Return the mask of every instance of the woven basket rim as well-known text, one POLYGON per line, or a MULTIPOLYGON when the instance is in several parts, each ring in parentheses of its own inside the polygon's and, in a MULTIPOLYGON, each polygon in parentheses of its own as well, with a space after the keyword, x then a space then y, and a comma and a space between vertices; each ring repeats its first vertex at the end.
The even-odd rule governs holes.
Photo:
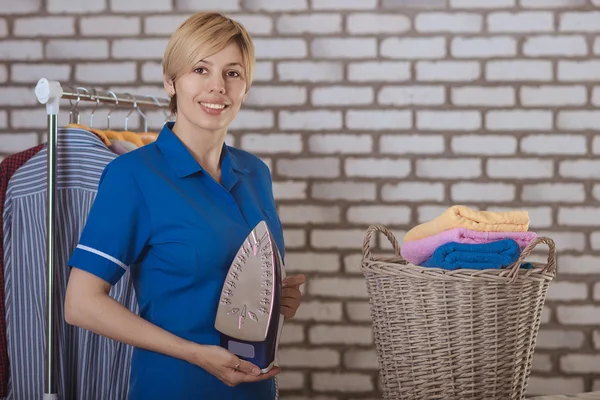
POLYGON ((400 255, 400 246, 392 231, 383 225, 375 224, 368 228, 363 245, 363 253, 361 265, 361 271, 365 274, 376 274, 433 280, 456 281, 486 282, 509 283, 529 281, 541 282, 550 281, 556 276, 556 249, 554 241, 548 236, 538 236, 523 249, 518 259, 508 267, 501 269, 488 269, 482 270, 466 269, 448 270, 437 268, 426 267, 410 263, 400 255), (386 235, 394 250, 394 256, 373 256, 370 250, 371 237, 376 232, 380 232, 386 235), (548 255, 546 263, 532 262, 533 269, 525 269, 520 267, 538 244, 544 244, 548 246, 548 255))

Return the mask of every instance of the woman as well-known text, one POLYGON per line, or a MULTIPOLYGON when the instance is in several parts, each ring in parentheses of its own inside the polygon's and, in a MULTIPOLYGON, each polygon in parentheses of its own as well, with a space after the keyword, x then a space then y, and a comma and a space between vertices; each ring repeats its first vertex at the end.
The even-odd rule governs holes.
MULTIPOLYGON (((176 123, 167 122, 155 142, 118 157, 104 169, 96 198, 77 247, 68 262, 72 269, 66 294, 65 313, 67 322, 135 347, 131 364, 129 399, 274 399, 273 377, 279 372, 279 367, 263 374, 255 366, 219 346, 219 335, 214 326, 221 289, 230 264, 243 241, 259 221, 266 221, 282 254, 284 247, 282 227, 276 211, 269 168, 257 156, 224 144, 228 126, 237 114, 251 84, 254 64, 254 48, 248 33, 240 24, 217 13, 198 13, 184 22, 172 36, 163 58, 164 86, 171 99, 171 111, 177 115, 176 123), (128 269, 131 273, 140 308, 139 318, 108 295, 110 289, 128 269)), ((300 304, 300 286, 305 280, 303 275, 289 276, 284 283, 281 313, 287 318, 293 317, 300 304)))

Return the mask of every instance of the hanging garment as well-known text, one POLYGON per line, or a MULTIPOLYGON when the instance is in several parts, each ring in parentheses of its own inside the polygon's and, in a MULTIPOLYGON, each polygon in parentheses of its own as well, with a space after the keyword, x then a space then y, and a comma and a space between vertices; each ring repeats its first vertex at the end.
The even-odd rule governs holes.
POLYGON ((9 156, 0 163, 0 397, 5 397, 8 392, 9 370, 9 363, 6 336, 5 302, 4 287, 4 261, 3 252, 2 217, 4 206, 4 201, 7 187, 9 181, 15 172, 24 164, 41 150, 45 146, 42 144, 9 156))
MULTIPOLYGON (((58 132, 55 223, 55 281, 56 295, 54 299, 55 330, 58 346, 55 353, 58 398, 65 400, 118 400, 126 398, 129 384, 129 375, 132 347, 106 338, 64 322, 64 300, 69 273, 68 258, 77 245, 88 214, 96 195, 99 179, 106 165, 116 157, 97 136, 85 130, 73 128, 60 128, 58 132)), ((23 400, 40 399, 44 392, 46 293, 46 215, 47 193, 47 148, 44 148, 26 163, 13 175, 6 194, 3 224, 8 348, 11 369, 8 399, 23 400)), ((127 275, 111 289, 110 295, 134 313, 139 313, 130 279, 127 275)))

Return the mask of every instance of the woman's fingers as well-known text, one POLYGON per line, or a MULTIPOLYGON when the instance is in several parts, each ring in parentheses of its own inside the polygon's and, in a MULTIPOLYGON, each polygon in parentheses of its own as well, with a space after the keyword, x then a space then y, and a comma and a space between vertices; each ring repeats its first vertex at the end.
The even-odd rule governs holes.
POLYGON ((241 372, 249 375, 258 376, 260 373, 260 369, 255 365, 247 361, 239 359, 234 365, 230 366, 235 369, 239 372, 241 372), (239 366, 236 365, 239 363, 239 366))

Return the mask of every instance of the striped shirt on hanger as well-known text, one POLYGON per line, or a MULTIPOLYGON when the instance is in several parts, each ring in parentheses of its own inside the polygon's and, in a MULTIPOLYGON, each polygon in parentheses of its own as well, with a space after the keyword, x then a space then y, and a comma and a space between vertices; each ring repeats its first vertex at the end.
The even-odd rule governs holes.
MULTIPOLYGON (((56 295, 54 299, 55 333, 58 343, 55 354, 58 395, 61 400, 119 400, 127 398, 132 347, 64 323, 64 300, 69 273, 68 259, 78 243, 81 232, 95 198, 99 179, 106 165, 116 157, 97 136, 83 129, 60 128, 58 132, 55 223, 55 281, 56 295)), ((6 195, 3 221, 7 332, 10 365, 10 382, 8 399, 22 400, 39 399, 44 393, 46 268, 47 148, 44 148, 17 171, 10 181, 6 195)), ((137 314, 138 308, 130 278, 127 273, 109 292, 112 297, 137 314)))

